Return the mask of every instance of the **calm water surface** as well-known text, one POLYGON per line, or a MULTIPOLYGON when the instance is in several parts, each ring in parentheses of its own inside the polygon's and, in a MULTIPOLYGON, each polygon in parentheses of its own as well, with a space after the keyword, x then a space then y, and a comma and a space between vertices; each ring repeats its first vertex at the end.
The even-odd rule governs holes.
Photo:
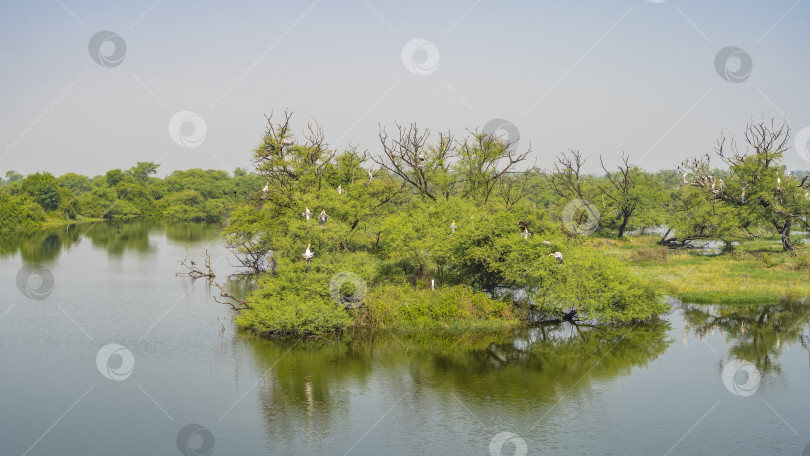
MULTIPOLYGON (((500 334, 418 335, 348 335, 340 341, 268 341, 235 331, 229 307, 214 302, 205 282, 176 277, 177 261, 188 253, 201 259, 201 250, 208 247, 221 280, 233 271, 213 225, 138 223, 117 228, 101 224, 41 231, 29 236, 0 238, 0 455, 179 455, 178 434, 188 424, 184 448, 201 449, 198 454, 245 455, 329 454, 344 455, 439 455, 540 454, 581 455, 802 454, 810 439, 810 357, 808 353, 810 308, 799 302, 783 302, 757 308, 692 306, 678 303, 666 325, 594 330, 561 325, 539 327, 500 334), (44 300, 29 299, 18 289, 16 277, 24 264, 41 264, 54 276, 53 292, 44 300), (117 352, 96 365, 100 349, 113 342, 125 348, 117 352)), ((36 276, 28 284, 36 290, 40 283, 36 276)))

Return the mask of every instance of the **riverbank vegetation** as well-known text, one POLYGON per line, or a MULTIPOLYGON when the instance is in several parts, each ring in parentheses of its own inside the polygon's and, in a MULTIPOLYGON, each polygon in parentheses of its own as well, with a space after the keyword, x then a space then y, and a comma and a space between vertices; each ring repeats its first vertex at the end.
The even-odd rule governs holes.
POLYGON ((70 172, 56 178, 46 171, 24 176, 14 171, 5 172, 6 179, 0 179, 0 231, 26 230, 50 224, 71 223, 86 220, 130 220, 142 218, 157 217, 172 221, 222 221, 236 201, 247 198, 254 191, 259 181, 259 177, 238 169, 231 175, 225 171, 196 169, 174 172, 164 178, 154 177, 160 165, 150 162, 141 162, 127 170, 116 169, 92 178, 70 172))
POLYGON ((57 178, 45 172, 24 176, 11 170, 0 184, 0 216, 4 230, 30 227, 54 220, 163 218, 172 221, 224 221, 225 241, 255 286, 239 303, 238 325, 259 334, 279 336, 321 334, 361 328, 409 331, 509 327, 539 320, 574 319, 602 326, 652 321, 667 311, 664 293, 695 302, 760 302, 808 294, 801 281, 810 269, 810 260, 802 250, 810 207, 810 173, 786 171, 782 158, 790 136, 786 124, 750 122, 741 146, 720 137, 714 153, 686 160, 676 169, 647 173, 625 155, 612 165, 599 158, 602 174, 584 173, 588 157, 575 150, 561 152, 546 170, 526 165, 532 148, 518 149, 516 142, 491 132, 471 131, 460 137, 445 131, 437 135, 413 125, 381 128, 377 154, 350 147, 341 151, 330 148, 319 125, 310 122, 299 139, 293 132, 290 113, 278 119, 268 118, 266 130, 253 154, 253 171, 179 170, 162 179, 155 177, 158 164, 142 162, 127 170, 114 170, 93 178, 70 173, 57 178), (705 243, 716 243, 717 254, 706 255, 705 243), (721 161, 721 168, 711 166, 712 157, 721 161))

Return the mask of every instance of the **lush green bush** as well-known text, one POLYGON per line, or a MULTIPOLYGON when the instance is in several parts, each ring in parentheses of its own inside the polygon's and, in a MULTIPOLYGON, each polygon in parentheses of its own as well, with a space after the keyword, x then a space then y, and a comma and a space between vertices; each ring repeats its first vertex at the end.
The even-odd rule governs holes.
POLYGON ((513 303, 495 300, 483 293, 474 291, 466 286, 457 286, 441 287, 434 290, 416 288, 406 285, 386 284, 370 289, 359 319, 359 324, 375 328, 385 328, 399 330, 428 330, 457 328, 462 325, 467 329, 477 326, 492 328, 488 323, 497 322, 505 326, 519 323, 519 312, 513 303))
POLYGON ((35 228, 45 221, 46 215, 41 206, 29 198, 24 196, 21 197, 9 196, 0 193, 0 232, 6 232, 25 229, 35 228))
POLYGON ((276 273, 264 274, 259 280, 257 289, 249 295, 250 309, 241 313, 237 320, 239 326, 263 335, 294 336, 339 332, 353 324, 353 317, 330 294, 330 279, 341 269, 334 262, 326 261, 307 263, 298 260, 280 259, 276 273))

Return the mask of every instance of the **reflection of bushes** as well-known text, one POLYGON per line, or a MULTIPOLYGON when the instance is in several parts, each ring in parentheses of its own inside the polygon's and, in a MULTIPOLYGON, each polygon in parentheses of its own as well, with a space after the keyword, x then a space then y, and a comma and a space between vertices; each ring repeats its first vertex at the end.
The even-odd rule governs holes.
POLYGON ((731 357, 751 362, 764 374, 771 371, 779 372, 781 368, 775 361, 780 356, 783 344, 793 342, 801 342, 801 334, 810 319, 810 306, 804 301, 783 299, 762 305, 738 305, 712 306, 683 304, 682 308, 687 327, 700 337, 704 337, 708 333, 720 328, 730 345, 729 353, 731 357))
MULTIPOLYGON (((0 255, 9 255, 19 252, 25 262, 46 263, 57 258, 63 249, 75 244, 85 237, 91 240, 94 247, 103 249, 113 255, 121 255, 127 251, 146 252, 154 249, 149 237, 152 232, 163 229, 163 223, 158 221, 138 221, 140 222, 113 224, 101 222, 34 229, 26 232, 6 233, 0 236, 0 255)), ((216 225, 193 223, 178 223, 165 226, 166 235, 169 240, 186 244, 204 239, 209 241, 219 230, 216 225)))
POLYGON ((267 423, 266 430, 273 440, 282 441, 301 437, 301 431, 316 433, 334 429, 334 422, 348 416, 354 406, 348 391, 367 389, 372 383, 401 394, 411 389, 416 396, 428 388, 438 392, 425 397, 434 405, 456 406, 460 396, 471 408, 495 403, 512 411, 516 418, 522 414, 526 403, 538 404, 550 401, 561 391, 586 390, 594 379, 611 379, 652 362, 665 351, 671 342, 667 337, 668 326, 663 324, 597 328, 580 328, 571 336, 572 327, 565 323, 535 328, 485 333, 408 333, 395 336, 384 331, 368 332, 348 332, 338 340, 269 340, 243 334, 257 360, 256 370, 264 373, 258 400, 267 423), (415 378, 414 370, 429 377, 428 383, 415 378))

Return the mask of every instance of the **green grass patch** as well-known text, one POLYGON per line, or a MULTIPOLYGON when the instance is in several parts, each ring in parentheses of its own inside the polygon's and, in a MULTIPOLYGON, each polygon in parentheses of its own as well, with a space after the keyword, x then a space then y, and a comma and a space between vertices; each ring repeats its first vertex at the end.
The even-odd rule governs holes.
POLYGON ((798 298, 810 296, 810 256, 803 252, 796 255, 782 251, 779 239, 761 239, 741 243, 731 252, 718 255, 705 255, 696 250, 672 250, 655 244, 655 238, 639 237, 622 244, 608 242, 604 250, 625 260, 635 272, 661 287, 668 293, 684 301, 699 303, 758 304, 769 303, 782 298, 798 298))

